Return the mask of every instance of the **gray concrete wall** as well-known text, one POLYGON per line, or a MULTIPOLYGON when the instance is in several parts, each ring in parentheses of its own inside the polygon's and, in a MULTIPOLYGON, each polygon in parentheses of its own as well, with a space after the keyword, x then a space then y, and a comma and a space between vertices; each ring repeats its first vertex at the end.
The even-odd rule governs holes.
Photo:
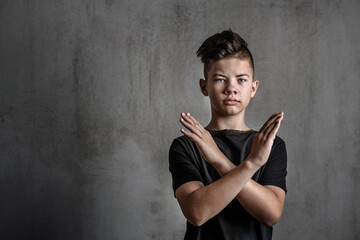
POLYGON ((172 193, 167 154, 171 140, 180 134, 178 120, 180 111, 190 111, 205 125, 210 119, 208 99, 202 96, 198 88, 198 79, 202 77, 202 66, 194 53, 206 37, 230 27, 247 40, 255 58, 256 78, 260 80, 260 87, 256 97, 249 107, 246 118, 250 127, 258 129, 271 113, 283 110, 286 115, 279 134, 288 144, 288 190, 284 215, 274 230, 274 239, 360 239, 360 184, 360 54, 359 1, 169 1, 165 0, 119 1, 112 0, 94 1, 11 1, 2 0, 0 7, 0 239, 182 239, 185 227, 185 220, 172 193))

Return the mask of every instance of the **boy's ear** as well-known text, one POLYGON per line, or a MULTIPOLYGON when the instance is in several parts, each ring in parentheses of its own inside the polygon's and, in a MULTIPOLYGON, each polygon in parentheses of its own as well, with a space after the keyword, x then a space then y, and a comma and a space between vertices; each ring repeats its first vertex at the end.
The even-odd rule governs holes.
POLYGON ((202 79, 200 79, 199 83, 201 91, 202 92, 204 96, 208 96, 208 93, 206 88, 207 82, 206 80, 202 79))
POLYGON ((252 99, 255 95, 259 85, 259 81, 258 80, 254 80, 252 83, 252 90, 251 97, 252 99))

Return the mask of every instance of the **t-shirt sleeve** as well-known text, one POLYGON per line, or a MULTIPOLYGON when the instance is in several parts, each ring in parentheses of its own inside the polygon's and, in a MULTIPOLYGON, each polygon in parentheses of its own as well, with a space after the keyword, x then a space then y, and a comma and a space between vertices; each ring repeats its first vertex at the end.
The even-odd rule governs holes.
POLYGON ((261 176, 259 182, 263 185, 273 185, 282 188, 287 193, 286 183, 287 167, 287 155, 285 143, 281 138, 277 137, 274 143, 273 149, 270 154, 268 162, 265 164, 264 171, 261 176))
POLYGON ((194 149, 190 142, 180 138, 176 138, 173 142, 170 148, 169 153, 169 169, 171 173, 172 177, 172 183, 174 194, 178 187, 185 183, 192 181, 198 181, 203 182, 201 175, 196 164, 194 149))

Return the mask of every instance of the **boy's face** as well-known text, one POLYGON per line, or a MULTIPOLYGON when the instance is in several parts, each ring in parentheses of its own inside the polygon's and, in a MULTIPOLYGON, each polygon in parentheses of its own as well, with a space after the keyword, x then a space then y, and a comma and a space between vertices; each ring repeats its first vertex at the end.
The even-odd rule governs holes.
POLYGON ((206 75, 206 80, 200 79, 200 85, 202 93, 210 98, 212 112, 213 116, 232 116, 244 113, 244 111, 248 105, 252 97, 254 97, 258 86, 258 81, 253 81, 253 70, 248 59, 241 59, 231 56, 224 58, 217 61, 210 63, 206 75))

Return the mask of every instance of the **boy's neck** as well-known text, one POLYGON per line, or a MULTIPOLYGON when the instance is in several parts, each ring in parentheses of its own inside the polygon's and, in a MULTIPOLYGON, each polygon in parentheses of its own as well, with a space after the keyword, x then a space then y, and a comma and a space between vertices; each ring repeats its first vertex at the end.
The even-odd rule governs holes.
POLYGON ((214 116, 214 114, 212 114, 212 118, 210 122, 206 127, 206 129, 213 130, 213 131, 229 129, 241 131, 246 131, 250 130, 245 123, 244 118, 244 114, 237 115, 231 116, 214 116))

